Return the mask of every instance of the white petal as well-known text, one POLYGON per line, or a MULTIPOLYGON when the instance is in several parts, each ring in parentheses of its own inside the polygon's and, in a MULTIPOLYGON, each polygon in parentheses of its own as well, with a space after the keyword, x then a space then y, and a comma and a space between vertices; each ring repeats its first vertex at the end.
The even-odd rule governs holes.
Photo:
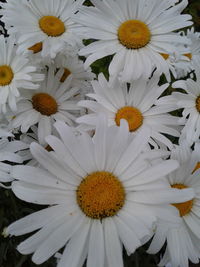
POLYGON ((194 215, 190 213, 185 216, 184 217, 184 221, 185 221, 187 225, 194 234, 200 239, 200 224, 199 226, 200 219, 194 215))
POLYGON ((38 186, 31 184, 30 184, 23 182, 18 182, 14 181, 12 184, 12 189, 16 196, 21 199, 25 201, 37 204, 42 204, 46 205, 51 204, 51 205, 55 204, 66 203, 67 199, 67 194, 69 194, 70 193, 65 190, 55 189, 51 188, 38 186))
POLYGON ((65 249, 61 259, 59 262, 57 267, 64 267, 68 266, 73 267, 79 267, 82 254, 83 254, 84 248, 84 247, 88 245, 86 243, 90 226, 90 221, 87 217, 85 220, 85 221, 80 227, 76 234, 74 234, 74 235, 67 245, 65 249))
POLYGON ((51 134, 51 118, 47 116, 41 116, 40 121, 39 119, 38 130, 38 135, 39 143, 41 144, 45 144, 45 137, 51 134))
POLYGON ((36 230, 44 226, 50 222, 52 218, 58 217, 63 214, 63 210, 66 208, 64 206, 60 206, 56 205, 57 206, 49 207, 47 208, 37 212, 31 214, 13 223, 7 228, 7 232, 11 235, 15 235, 16 236, 25 234, 36 230))
POLYGON ((77 181, 75 176, 71 177, 71 171, 70 173, 67 167, 69 166, 64 166, 64 163, 55 158, 54 154, 52 154, 48 152, 41 146, 36 143, 32 143, 30 147, 31 152, 32 154, 37 160, 40 164, 42 166, 55 176, 62 180, 68 182, 66 183, 77 185, 77 181))
POLYGON ((32 261, 37 264, 41 264, 42 263, 48 259, 53 255, 68 242, 68 241, 78 229, 83 222, 83 217, 81 218, 80 214, 76 214, 74 215, 69 215, 65 222, 56 229, 50 234, 49 235, 41 245, 39 245, 34 254, 32 258, 32 261))
POLYGON ((98 171, 104 170, 105 169, 106 159, 106 138, 107 122, 105 116, 101 115, 103 116, 99 116, 98 123, 97 123, 95 135, 93 141, 94 139, 94 149, 96 164, 98 171))
POLYGON ((136 177, 133 173, 133 177, 124 183, 126 188, 134 186, 143 184, 150 183, 157 180, 158 179, 165 176, 166 175, 178 168, 179 165, 177 161, 173 160, 166 160, 147 169, 139 174, 136 175, 136 177))
POLYGON ((103 227, 101 222, 99 221, 101 220, 93 220, 92 223, 90 232, 89 245, 87 261, 87 267, 104 267, 104 261, 105 251, 104 244, 103 227))
POLYGON ((155 191, 156 190, 147 190, 138 192, 134 192, 127 197, 127 199, 128 199, 135 202, 153 204, 164 204, 177 203, 181 203, 190 200, 194 197, 194 193, 192 189, 190 188, 187 189, 182 190, 176 189, 171 189, 155 191))
POLYGON ((159 225, 158 224, 156 231, 156 232, 150 245, 147 251, 147 252, 151 254, 155 254, 159 252, 159 251, 163 246, 166 240, 167 234, 166 236, 166 231, 169 229, 163 225, 163 227, 159 225))
POLYGON ((64 123, 60 121, 54 124, 55 127, 59 133, 67 149, 69 154, 71 154, 72 159, 74 160, 77 166, 77 171, 75 172, 81 176, 81 177, 85 177, 87 175, 87 171, 84 168, 84 163, 83 165, 84 160, 83 157, 84 157, 81 152, 82 152, 82 145, 79 140, 75 135, 71 128, 64 123))
POLYGON ((19 245, 17 248, 20 253, 24 254, 28 254, 33 253, 44 240, 54 231, 67 220, 68 217, 69 216, 63 213, 57 217, 55 217, 40 230, 21 243, 19 245))
POLYGON ((146 145, 148 141, 150 136, 150 132, 148 128, 143 128, 138 135, 135 136, 135 137, 120 159, 115 169, 115 174, 120 176, 121 173, 134 161, 142 150, 145 145, 146 145))
POLYGON ((106 170, 113 172, 117 165, 120 158, 124 152, 128 144, 128 137, 130 136, 129 131, 128 125, 126 121, 125 120, 121 120, 120 122, 120 126, 117 130, 116 134, 112 138, 112 144, 108 144, 110 145, 109 152, 108 150, 109 155, 106 157, 108 158, 106 162, 106 170))
POLYGON ((122 252, 122 248, 117 231, 115 224, 112 218, 108 218, 104 220, 103 219, 104 231, 105 244, 106 256, 106 260, 108 264, 108 267, 114 267, 112 266, 118 267, 122 267, 123 265, 122 252))
POLYGON ((114 219, 117 229, 120 239, 127 251, 128 255, 132 254, 141 244, 138 238, 134 232, 133 232, 131 228, 128 227, 120 218, 121 217, 116 216, 114 219))
POLYGON ((39 167, 23 166, 14 166, 11 171, 11 174, 13 178, 26 182, 33 184, 50 187, 64 189, 69 189, 66 184, 61 181, 56 177, 52 175, 47 171, 43 169, 37 168, 39 167))

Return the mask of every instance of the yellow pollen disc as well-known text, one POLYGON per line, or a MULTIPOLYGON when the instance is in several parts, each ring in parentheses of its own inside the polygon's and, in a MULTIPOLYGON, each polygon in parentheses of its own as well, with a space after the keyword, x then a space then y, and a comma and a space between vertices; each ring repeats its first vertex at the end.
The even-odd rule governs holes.
POLYGON ((34 109, 41 113, 43 115, 49 116, 56 113, 58 108, 56 100, 53 97, 46 93, 38 93, 34 95, 33 94, 32 100, 32 104, 34 109))
POLYGON ((65 31, 65 26, 63 22, 58 18, 54 16, 43 16, 39 21, 39 25, 42 31, 48 35, 49 36, 56 37, 62 35, 65 31))
POLYGON ((186 54, 183 55, 187 57, 191 60, 192 58, 192 54, 190 53, 188 53, 186 54))
POLYGON ((115 121, 118 127, 119 125, 120 127, 120 121, 121 119, 125 119, 128 123, 130 132, 131 131, 134 131, 138 129, 142 124, 143 122, 143 118, 142 114, 138 109, 134 107, 127 106, 118 110, 115 117, 115 121))
MULTIPOLYGON (((193 204, 193 200, 190 200, 182 203, 178 203, 172 204, 174 206, 179 210, 179 213, 181 217, 184 216, 190 212, 192 208, 193 204)), ((188 187, 182 184, 175 184, 170 186, 173 188, 179 189, 181 189, 179 190, 184 189, 188 187)))
POLYGON ((34 54, 40 52, 42 49, 42 42, 38 42, 40 43, 37 43, 29 48, 28 49, 28 50, 32 50, 34 54))
POLYGON ((121 24, 119 28, 118 29, 118 38, 121 44, 125 46, 126 48, 131 49, 137 49, 141 48, 145 46, 149 43, 151 36, 150 30, 149 29, 147 25, 143 22, 138 20, 128 20, 121 24))
POLYGON ((0 86, 5 86, 10 84, 14 76, 14 74, 10 66, 6 65, 2 65, 1 67, 0 65, 0 86))
POLYGON ((87 216, 94 219, 102 219, 108 217, 113 216, 123 207, 125 200, 125 192, 123 187, 120 181, 111 173, 102 171, 92 173, 85 177, 78 187, 77 190, 77 200, 78 204, 81 209, 85 214, 87 216))
POLYGON ((192 173, 193 173, 197 170, 200 169, 200 162, 198 162, 195 167, 192 173))
POLYGON ((200 96, 198 96, 196 100, 196 108, 199 113, 200 111, 200 96))
POLYGON ((65 67, 64 72, 60 80, 60 82, 64 82, 71 73, 72 72, 68 69, 66 68, 65 67))
POLYGON ((166 61, 169 57, 169 54, 161 53, 160 54, 166 61))

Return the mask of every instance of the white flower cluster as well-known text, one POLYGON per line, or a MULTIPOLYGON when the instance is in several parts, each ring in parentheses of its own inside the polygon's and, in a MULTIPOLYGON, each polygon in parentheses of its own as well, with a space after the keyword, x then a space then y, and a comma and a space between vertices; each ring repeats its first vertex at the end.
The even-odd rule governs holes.
POLYGON ((159 266, 188 267, 190 262, 198 263, 200 256, 200 34, 191 27, 183 32, 183 28, 192 26, 191 15, 181 13, 188 5, 188 0, 90 0, 90 6, 82 0, 9 0, 1 5, 0 14, 10 37, 0 36, 0 185, 12 190, 19 199, 47 207, 10 224, 4 231, 4 235, 16 236, 36 232, 20 244, 16 249, 23 254, 33 254, 32 261, 37 264, 42 264, 52 256, 58 255, 57 267, 82 267, 85 262, 87 267, 123 267, 123 246, 129 256, 142 245, 151 240, 147 253, 157 253, 166 245, 159 266), (110 55, 105 74, 101 73, 101 59, 110 55), (96 66, 92 71, 89 66, 95 62, 96 66))

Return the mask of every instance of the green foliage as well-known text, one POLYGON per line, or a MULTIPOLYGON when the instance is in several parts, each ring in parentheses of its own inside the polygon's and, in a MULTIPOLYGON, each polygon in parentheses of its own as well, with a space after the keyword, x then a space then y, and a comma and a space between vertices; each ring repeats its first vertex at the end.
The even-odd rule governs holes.
MULTIPOLYGON (((21 255, 16 249, 17 245, 28 237, 29 235, 24 236, 20 237, 3 237, 2 233, 5 227, 6 227, 11 223, 27 215, 44 208, 43 206, 34 205, 34 204, 27 203, 16 198, 12 191, 10 190, 0 188, 0 227, 1 231, 0 240, 0 267, 33 267, 37 266, 31 261, 31 255, 21 255)), ((40 266, 44 267, 55 267, 55 259, 51 259, 40 266)))
POLYGON ((200 31, 200 1, 198 0, 190 0, 189 3, 188 7, 185 9, 185 13, 188 13, 192 15, 195 29, 196 31, 200 31))

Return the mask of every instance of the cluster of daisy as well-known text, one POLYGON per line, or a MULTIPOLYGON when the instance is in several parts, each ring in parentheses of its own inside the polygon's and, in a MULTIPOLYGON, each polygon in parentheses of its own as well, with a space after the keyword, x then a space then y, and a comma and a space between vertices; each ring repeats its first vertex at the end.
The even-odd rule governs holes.
POLYGON ((134 253, 137 248, 149 242, 147 253, 154 254, 162 250, 159 266, 187 267, 189 262, 198 263, 200 256, 200 34, 192 28, 191 15, 181 13, 187 6, 188 0, 90 0, 90 4, 83 0, 9 0, 1 5, 0 13, 9 37, 0 36, 0 176, 1 186, 13 191, 19 199, 47 207, 18 220, 4 229, 3 235, 17 236, 36 232, 20 244, 16 249, 23 254, 33 254, 32 261, 40 265, 53 256, 57 256, 57 267, 82 267, 85 262, 87 267, 123 267, 123 247, 128 255, 134 253), (93 73, 89 65, 109 55, 108 80, 103 73, 93 73))

